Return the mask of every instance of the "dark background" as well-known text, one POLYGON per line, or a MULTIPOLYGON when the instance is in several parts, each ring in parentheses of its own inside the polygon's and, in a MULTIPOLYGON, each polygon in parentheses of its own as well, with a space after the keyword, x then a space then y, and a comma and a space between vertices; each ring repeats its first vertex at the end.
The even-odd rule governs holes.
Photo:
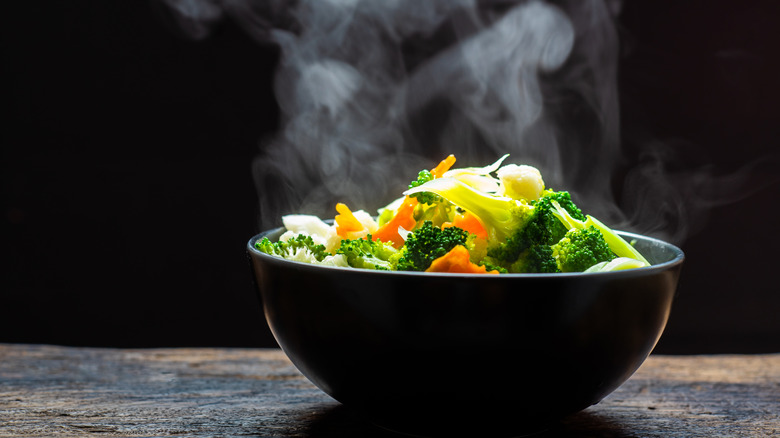
MULTIPOLYGON (((274 46, 257 44, 228 20, 207 39, 192 42, 165 28, 146 1, 3 2, 0 12, 2 42, 2 124, 0 250, 0 341, 122 347, 195 346, 274 347, 252 284, 244 250, 247 240, 259 231, 257 199, 250 164, 280 123, 271 85, 278 54, 274 46)), ((728 189, 728 202, 718 202, 696 219, 692 235, 681 244, 688 255, 671 318, 656 353, 780 352, 780 297, 776 277, 780 186, 776 169, 780 92, 780 5, 773 1, 634 1, 625 3, 620 19, 623 54, 619 71, 624 136, 629 161, 632 146, 654 141, 675 149, 677 171, 705 168, 716 177, 740 173, 746 178, 728 189)))

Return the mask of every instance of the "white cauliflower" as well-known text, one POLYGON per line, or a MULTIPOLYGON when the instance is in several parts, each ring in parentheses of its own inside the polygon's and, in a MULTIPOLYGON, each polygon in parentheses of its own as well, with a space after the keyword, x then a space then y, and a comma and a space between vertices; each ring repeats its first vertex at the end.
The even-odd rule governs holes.
POLYGON ((539 170, 532 166, 509 164, 498 169, 496 173, 500 179, 501 187, 499 194, 508 197, 519 200, 533 201, 538 200, 545 188, 545 185, 539 170))

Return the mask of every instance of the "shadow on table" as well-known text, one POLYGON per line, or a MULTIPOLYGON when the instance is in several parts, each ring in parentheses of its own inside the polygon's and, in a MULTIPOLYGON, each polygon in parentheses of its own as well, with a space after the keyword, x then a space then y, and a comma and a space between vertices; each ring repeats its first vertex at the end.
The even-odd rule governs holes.
MULTIPOLYGON (((354 411, 342 405, 335 405, 299 419, 302 435, 296 436, 353 438, 375 437, 379 438, 394 437, 415 436, 391 431, 380 427, 367 420, 354 411)), ((547 429, 531 435, 519 435, 537 438, 559 437, 566 438, 603 437, 610 438, 625 438, 633 436, 622 428, 620 424, 594 413, 583 411, 569 417, 563 421, 552 424, 547 429)), ((452 436, 451 430, 445 436, 452 436)))
POLYGON ((552 424, 549 429, 534 437, 547 438, 557 437, 570 438, 590 438, 594 437, 607 438, 627 438, 637 436, 624 429, 624 428, 619 422, 589 411, 585 410, 572 415, 558 423, 552 424))

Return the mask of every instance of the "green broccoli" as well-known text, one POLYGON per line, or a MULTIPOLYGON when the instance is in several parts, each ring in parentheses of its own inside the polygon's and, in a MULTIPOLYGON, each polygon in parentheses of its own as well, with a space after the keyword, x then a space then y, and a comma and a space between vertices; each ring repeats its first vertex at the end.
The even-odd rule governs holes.
POLYGON ((569 229, 583 229, 592 226, 598 229, 614 254, 622 258, 627 258, 637 260, 643 266, 649 266, 650 264, 645 257, 628 242, 604 224, 592 216, 587 215, 584 221, 572 215, 570 211, 562 206, 556 201, 552 201, 553 208, 552 213, 569 229))
MULTIPOLYGON (((418 192, 409 196, 419 199, 417 200, 422 204, 433 204, 441 201, 441 197, 431 192, 418 192)), ((418 174, 417 180, 411 182, 408 187, 409 189, 413 189, 426 183, 433 180, 434 178, 433 174, 428 170, 421 170, 418 174)))
MULTIPOLYGON (((513 264, 528 249, 538 245, 548 246, 560 241, 569 229, 554 215, 555 209, 553 202, 557 202, 561 207, 566 209, 574 217, 585 218, 581 211, 571 200, 570 193, 563 191, 557 192, 550 190, 546 190, 540 199, 531 203, 532 211, 525 222, 510 235, 505 241, 491 247, 487 254, 501 265, 513 264)), ((541 266, 542 271, 538 271, 533 268, 529 271, 510 268, 512 272, 555 272, 541 266)), ((540 256, 539 260, 548 260, 549 258, 540 256)), ((531 265, 538 264, 535 258, 531 265)), ((520 265, 528 264, 521 260, 520 265)))
POLYGON ((563 208, 574 218, 582 221, 586 220, 586 217, 575 203, 572 201, 570 193, 566 191, 554 191, 549 189, 544 191, 540 199, 531 203, 535 206, 539 206, 541 204, 547 204, 547 209, 554 208, 553 201, 563 208))
POLYGON ((386 270, 394 270, 393 262, 388 261, 398 252, 390 243, 372 240, 370 233, 366 239, 343 239, 335 254, 343 254, 346 258, 348 265, 355 268, 386 270))
POLYGON ((311 236, 303 234, 299 234, 285 241, 272 242, 266 237, 255 243, 255 248, 267 254, 276 256, 287 259, 312 263, 321 262, 331 255, 326 250, 325 246, 320 244, 316 244, 311 236))
POLYGON ((574 228, 567 232, 565 236, 557 243, 551 247, 553 257, 555 257, 558 267, 561 272, 582 272, 599 263, 612 261, 616 256, 612 251, 599 230, 593 226, 589 226, 585 228, 574 228))
POLYGON ((552 248, 548 245, 540 244, 535 244, 524 250, 510 266, 508 271, 515 273, 550 273, 561 272, 554 256, 552 248))
POLYGON ((407 236, 406 243, 396 266, 397 270, 412 271, 425 271, 435 259, 444 255, 457 245, 462 245, 466 248, 469 237, 469 232, 457 227, 449 227, 442 229, 437 227, 430 221, 425 221, 422 225, 407 236))
POLYGON ((542 244, 534 244, 522 250, 517 256, 515 256, 510 260, 500 260, 488 255, 482 260, 482 264, 496 267, 501 273, 551 273, 560 272, 557 262, 554 256, 551 246, 542 244))

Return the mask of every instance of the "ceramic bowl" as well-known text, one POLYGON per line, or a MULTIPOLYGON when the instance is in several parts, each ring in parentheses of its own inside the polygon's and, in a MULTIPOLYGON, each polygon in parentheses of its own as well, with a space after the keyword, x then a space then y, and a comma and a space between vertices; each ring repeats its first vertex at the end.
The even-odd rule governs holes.
POLYGON ((653 265, 649 267, 606 273, 524 274, 489 275, 374 271, 316 266, 272 257, 254 249, 255 242, 265 236, 275 241, 284 230, 276 229, 256 235, 248 243, 247 250, 268 325, 281 348, 300 372, 324 392, 381 426, 414 435, 449 435, 454 433, 505 434, 530 433, 596 403, 616 389, 636 371, 654 348, 667 322, 685 254, 678 247, 656 239, 629 233, 619 233, 628 240, 636 240, 636 247, 653 265))

